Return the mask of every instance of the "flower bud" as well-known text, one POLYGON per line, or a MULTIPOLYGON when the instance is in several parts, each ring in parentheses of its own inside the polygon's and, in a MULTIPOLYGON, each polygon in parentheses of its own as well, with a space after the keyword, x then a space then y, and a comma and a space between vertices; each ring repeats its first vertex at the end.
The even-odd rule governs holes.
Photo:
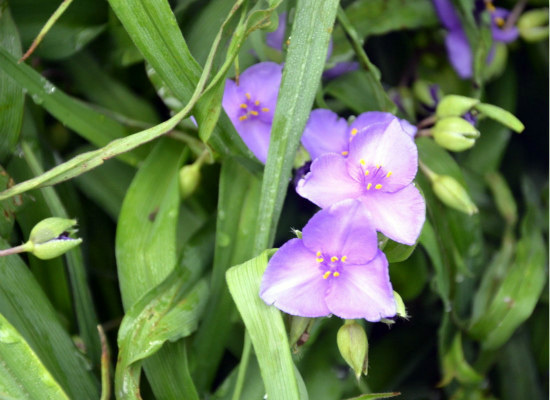
POLYGON ((521 133, 525 128, 522 122, 511 113, 503 108, 490 104, 482 103, 478 103, 475 107, 478 112, 482 115, 490 118, 502 124, 516 132, 521 133))
POLYGON ((432 188, 437 197, 445 204, 450 207, 470 215, 478 212, 477 206, 473 203, 464 187, 455 179, 453 177, 446 175, 435 175, 430 178, 432 181, 432 188))
POLYGON ((420 80, 416 80, 413 86, 413 92, 417 99, 422 103, 427 106, 431 108, 435 108, 438 99, 442 97, 442 93, 438 85, 426 81, 420 80))
POLYGON ((396 316, 406 319, 409 317, 407 313, 405 305, 400 295, 395 291, 393 291, 394 296, 396 304, 396 316))
POLYGON ((432 134, 437 144, 446 149, 458 152, 471 148, 475 143, 475 139, 479 137, 479 131, 470 123, 464 119, 459 117, 447 117, 438 121, 432 129, 432 134))
POLYGON ((517 25, 520 36, 525 40, 529 42, 534 42, 547 39, 549 35, 549 28, 548 24, 549 20, 548 8, 542 8, 540 9, 535 9, 524 12, 519 19, 517 25))
POLYGON ((297 316, 291 316, 290 325, 289 340, 290 344, 294 349, 295 351, 301 346, 306 343, 309 338, 309 332, 315 319, 305 317, 297 316))
POLYGON ((186 199, 194 193, 198 186, 201 178, 200 167, 200 163, 195 163, 183 166, 179 172, 179 184, 180 194, 182 199, 186 199))
POLYGON ((344 324, 340 328, 337 334, 337 343, 340 353, 346 362, 354 371, 357 379, 359 379, 362 373, 366 375, 368 368, 368 342, 366 334, 362 326, 353 320, 346 320, 344 324))
POLYGON ((455 95, 446 95, 438 104, 436 110, 436 115, 438 118, 453 117, 459 117, 466 113, 475 105, 479 103, 479 100, 463 96, 455 95))
POLYGON ((34 254, 37 258, 44 259, 49 259, 57 257, 65 253, 78 245, 82 242, 82 238, 72 238, 69 236, 77 230, 73 228, 76 224, 76 220, 54 217, 44 219, 40 222, 32 229, 28 242, 24 244, 25 250, 34 254))

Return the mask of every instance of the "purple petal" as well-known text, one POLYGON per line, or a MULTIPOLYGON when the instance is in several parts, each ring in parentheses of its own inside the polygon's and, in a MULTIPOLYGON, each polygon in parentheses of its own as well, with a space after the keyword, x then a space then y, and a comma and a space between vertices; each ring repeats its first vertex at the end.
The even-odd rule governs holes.
POLYGON ((282 74, 282 65, 271 62, 261 62, 250 67, 241 74, 239 78, 239 88, 245 93, 250 93, 254 99, 256 99, 260 101, 264 107, 269 107, 273 113, 275 107, 281 80, 282 74))
POLYGON ((446 37, 445 42, 448 54, 449 60, 451 64, 459 76, 464 79, 470 78, 472 75, 473 62, 472 53, 468 40, 462 28, 456 30, 450 31, 446 37))
POLYGON ((270 137, 271 127, 271 123, 266 123, 260 120, 241 121, 237 120, 237 121, 232 120, 233 123, 237 131, 247 146, 251 151, 264 165, 267 159, 270 137))
POLYGON ((339 259, 346 255, 347 263, 356 264, 369 262, 375 255, 378 249, 377 235, 368 211, 361 201, 350 199, 338 203, 315 214, 303 229, 303 240, 304 246, 313 252, 319 251, 325 256, 337 256, 339 259))
POLYGON ((452 30, 461 27, 461 22, 459 17, 455 10, 453 5, 450 0, 433 0, 433 3, 439 18, 443 26, 449 30, 452 30))
POLYGON ((359 165, 363 164, 370 172, 371 178, 376 170, 381 169, 387 177, 383 179, 383 191, 392 192, 400 189, 412 182, 416 174, 418 166, 418 157, 416 145, 411 137, 403 130, 399 121, 395 118, 384 130, 376 129, 372 131, 367 131, 357 134, 356 138, 350 143, 350 152, 347 160, 350 173, 356 170, 359 165))
POLYGON ((519 35, 519 30, 515 27, 511 27, 507 29, 504 29, 499 26, 499 20, 505 22, 510 12, 502 8, 496 8, 494 12, 491 15, 491 28, 492 36, 494 40, 499 42, 508 43, 516 40, 519 35))
POLYGON ((328 286, 328 281, 323 278, 323 273, 320 269, 315 254, 307 250, 300 239, 292 239, 281 247, 270 260, 262 279, 260 290, 260 296, 268 305, 272 305, 289 314, 307 317, 317 317, 326 316, 330 314, 325 302, 325 296, 328 286))
POLYGON ((389 277, 388 264, 386 257, 381 251, 377 251, 377 256, 367 264, 357 265, 348 265, 341 271, 340 276, 331 279, 328 293, 326 297, 326 303, 331 313, 345 319, 355 319, 364 318, 374 323, 382 318, 393 317, 396 313, 396 306, 389 277))
POLYGON ((413 245, 416 241, 420 233, 425 220, 425 201, 420 193, 412 183, 404 188, 394 193, 388 193, 380 191, 374 191, 361 198, 371 214, 377 230, 383 233, 384 235, 397 242, 409 245, 413 245))
POLYGON ((381 130, 385 129, 393 120, 397 120, 401 123, 402 128, 409 136, 414 137, 417 131, 417 128, 406 120, 397 118, 395 115, 385 112, 372 111, 360 114, 350 125, 350 132, 356 130, 354 134, 357 134, 363 131, 369 130, 369 132, 375 130, 373 129, 381 130))
POLYGON ((282 51, 285 38, 286 26, 286 15, 288 15, 284 12, 279 15, 278 26, 276 30, 272 32, 269 32, 266 36, 266 44, 270 47, 278 51, 282 51))
POLYGON ((359 63, 352 61, 348 61, 346 62, 340 62, 335 65, 331 68, 324 71, 322 77, 323 79, 327 80, 331 80, 336 78, 347 73, 355 71, 359 69, 359 63))
POLYGON ((346 165, 346 160, 343 156, 335 154, 325 154, 313 161, 310 173, 298 183, 296 190, 299 195, 311 201, 320 207, 325 208, 340 201, 347 199, 356 198, 362 195, 363 191, 361 183, 351 178, 346 165))
POLYGON ((347 133, 347 123, 343 118, 339 118, 337 114, 328 109, 317 109, 311 112, 310 116, 305 128, 302 138, 302 143, 310 155, 312 159, 314 159, 325 153, 336 153, 341 154, 348 151, 349 143, 347 133))
POLYGON ((412 138, 414 138, 416 135, 417 131, 417 127, 406 120, 402 119, 399 119, 402 129, 412 138))

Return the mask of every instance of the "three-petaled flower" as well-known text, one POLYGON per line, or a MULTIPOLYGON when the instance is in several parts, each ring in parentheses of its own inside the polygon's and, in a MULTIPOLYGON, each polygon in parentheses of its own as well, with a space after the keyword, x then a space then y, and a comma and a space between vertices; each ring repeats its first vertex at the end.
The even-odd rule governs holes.
POLYGON ((378 249, 376 232, 368 212, 359 201, 350 199, 334 205, 315 214, 303 229, 302 239, 293 239, 284 244, 270 260, 261 283, 260 296, 267 304, 272 305, 289 314, 307 317, 320 317, 332 314, 347 319, 363 318, 374 322, 384 318, 393 317, 396 313, 396 305, 389 277, 388 264, 385 254, 378 249))
POLYGON ((252 152, 261 162, 265 163, 267 158, 272 123, 282 75, 282 65, 270 62, 263 62, 252 66, 240 75, 238 83, 227 79, 222 104, 224 109, 244 142, 252 152))
MULTIPOLYGON (((359 199, 370 213, 375 229, 395 241, 409 245, 416 243, 425 219, 425 203, 423 197, 412 182, 418 170, 418 158, 417 149, 413 139, 403 128, 399 120, 394 119, 387 123, 372 124, 366 127, 359 125, 354 128, 357 132, 349 144, 349 152, 345 154, 336 152, 323 154, 313 161, 310 172, 297 183, 296 192, 324 209, 345 199, 359 199)), ((354 122, 361 121, 361 115, 354 122)))

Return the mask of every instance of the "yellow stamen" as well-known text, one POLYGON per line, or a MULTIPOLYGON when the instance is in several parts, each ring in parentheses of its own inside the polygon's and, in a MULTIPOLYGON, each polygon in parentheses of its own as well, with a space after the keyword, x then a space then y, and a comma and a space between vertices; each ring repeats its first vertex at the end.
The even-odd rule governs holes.
POLYGON ((498 27, 502 28, 505 24, 505 22, 503 18, 499 17, 495 18, 495 23, 496 23, 498 27))
POLYGON ((249 93, 245 93, 245 98, 246 96, 247 100, 250 100, 251 99, 251 95, 249 93))
POLYGON ((382 184, 377 184, 376 186, 375 184, 375 189, 381 189, 382 188, 382 184))
POLYGON ((325 260, 322 258, 316 258, 316 261, 319 263, 321 263, 325 260))
POLYGON ((372 183, 368 183, 367 188, 367 190, 371 190, 370 189, 372 185, 372 183))
POLYGON ((340 153, 344 156, 346 156, 350 153, 347 151, 343 151, 340 153))
POLYGON ((379 165, 378 163, 376 166, 377 169, 380 169, 381 167, 380 163, 379 165))
POLYGON ((265 107, 260 109, 262 110, 260 111, 264 112, 268 112, 271 110, 269 108, 265 107))
POLYGON ((317 257, 320 257, 322 253, 320 252, 322 251, 318 251, 316 254, 317 257))
POLYGON ((247 104, 243 103, 239 105, 241 106, 240 107, 244 109, 246 109, 248 107, 247 104))
POLYGON ((250 111, 250 114, 256 116, 260 114, 256 111, 250 111))
POLYGON ((248 118, 247 115, 244 115, 238 118, 240 119, 238 120, 242 121, 246 120, 248 118))
POLYGON ((363 159, 361 159, 360 162, 361 165, 365 166, 366 164, 365 160, 363 159))
POLYGON ((331 262, 335 262, 338 261, 338 257, 334 256, 331 257, 331 262))
POLYGON ((388 172, 386 177, 390 177, 392 174, 391 170, 390 172, 388 172))
POLYGON ((493 2, 486 2, 486 9, 490 12, 492 13, 496 11, 496 9, 492 3, 493 2))
POLYGON ((338 272, 334 272, 333 275, 335 277, 337 277, 341 274, 338 272))
POLYGON ((365 170, 365 176, 369 175, 370 171, 369 173, 369 170, 365 170))
POLYGON ((331 273, 330 271, 326 271, 323 276, 323 279, 327 279, 330 275, 331 273))
POLYGON ((341 259, 342 262, 346 262, 347 260, 347 256, 343 256, 341 259))
POLYGON ((257 100, 253 103, 257 106, 260 105, 260 101, 258 100, 257 100))
POLYGON ((353 128, 350 133, 351 133, 352 136, 355 136, 358 132, 359 131, 355 128, 353 128))

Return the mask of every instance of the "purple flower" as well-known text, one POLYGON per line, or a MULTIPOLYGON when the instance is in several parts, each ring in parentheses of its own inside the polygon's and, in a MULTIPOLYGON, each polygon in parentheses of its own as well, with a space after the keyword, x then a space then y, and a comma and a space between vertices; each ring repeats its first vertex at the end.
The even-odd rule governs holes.
POLYGON ((373 322, 394 316, 397 310, 389 277, 387 259, 377 246, 377 237, 368 212, 358 200, 347 200, 320 211, 314 215, 302 231, 302 239, 293 239, 284 244, 270 260, 261 283, 260 296, 267 304, 272 305, 289 314, 307 317, 319 317, 333 314, 346 319, 364 318, 373 322))
POLYGON ((361 114, 349 125, 344 118, 339 118, 337 114, 328 109, 317 109, 311 112, 302 137, 302 143, 313 159, 327 153, 335 153, 347 156, 349 152, 350 143, 357 134, 368 129, 371 130, 375 128, 382 129, 386 128, 393 120, 399 121, 403 130, 412 137, 416 134, 417 128, 405 120, 399 119, 392 114, 383 112, 368 112, 361 114))
POLYGON ((222 103, 223 107, 242 139, 255 156, 262 162, 266 162, 269 144, 271 128, 275 108, 282 75, 282 65, 270 62, 263 62, 252 66, 246 70, 239 76, 239 83, 227 79, 222 103))
MULTIPOLYGON (((375 228, 394 241, 410 245, 415 243, 419 235, 425 219, 425 201, 412 182, 416 174, 418 166, 417 148, 411 136, 404 131, 398 120, 394 119, 388 124, 375 124, 358 132, 350 143, 347 157, 341 154, 331 153, 322 155, 313 161, 310 173, 298 183, 296 190, 301 195, 321 207, 325 208, 345 199, 355 198, 361 201, 370 212, 375 228)), ((354 122, 359 121, 360 115, 354 122)))
MULTIPOLYGON (((439 18, 442 24, 448 31, 445 42, 450 63, 461 78, 465 79, 471 77, 473 73, 473 56, 471 48, 459 17, 454 8, 450 0, 433 0, 434 5, 439 18)), ((494 8, 491 3, 487 3, 486 8, 491 13, 491 30, 494 41, 507 43, 514 40, 518 37, 518 31, 515 27, 503 29, 505 19, 510 12, 500 8, 494 8)), ((493 59, 490 55, 488 62, 493 59)), ((494 53, 491 50, 490 54, 494 53)))

